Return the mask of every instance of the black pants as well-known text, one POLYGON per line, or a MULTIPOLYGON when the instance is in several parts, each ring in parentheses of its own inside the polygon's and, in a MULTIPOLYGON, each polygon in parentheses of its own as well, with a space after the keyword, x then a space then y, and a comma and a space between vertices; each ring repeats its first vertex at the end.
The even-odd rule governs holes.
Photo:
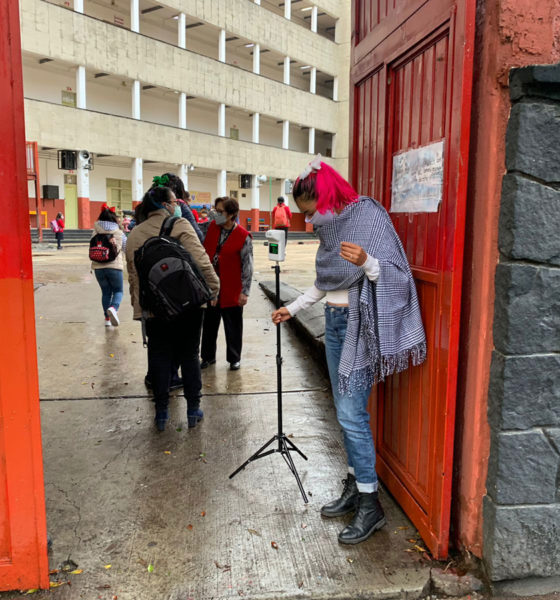
POLYGON ((288 227, 278 226, 280 227, 276 227, 275 229, 284 231, 285 233, 285 240, 287 244, 288 236, 288 232, 289 228, 288 227))
POLYGON ((207 361, 214 360, 216 356, 216 347, 217 337, 221 319, 223 319, 227 347, 226 358, 229 363, 239 362, 241 357, 242 345, 243 323, 243 307, 239 306, 223 308, 209 306, 205 311, 202 336, 201 357, 203 361, 207 361))
POLYGON ((172 321, 166 321, 156 318, 147 319, 146 328, 148 340, 148 369, 151 379, 156 411, 166 410, 169 402, 169 390, 172 374, 176 372, 177 365, 181 366, 183 378, 183 387, 188 409, 195 409, 199 407, 201 394, 201 379, 199 355, 200 336, 202 324, 202 308, 196 308, 190 310, 180 317, 172 321))
POLYGON ((55 237, 57 241, 57 249, 63 248, 62 247, 61 242, 62 242, 64 238, 62 230, 58 232, 55 232, 55 237))

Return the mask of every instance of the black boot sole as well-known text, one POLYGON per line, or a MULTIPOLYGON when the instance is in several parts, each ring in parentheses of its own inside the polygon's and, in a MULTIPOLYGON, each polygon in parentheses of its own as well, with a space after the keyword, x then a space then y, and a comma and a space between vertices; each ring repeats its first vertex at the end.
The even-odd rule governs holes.
POLYGON ((346 510, 337 512, 325 512, 322 507, 321 512, 322 517, 333 518, 344 516, 351 513, 355 511, 357 507, 355 506, 346 510))
POLYGON ((364 536, 350 540, 341 540, 340 537, 338 539, 339 543, 346 545, 355 545, 367 540, 374 532, 384 527, 387 522, 384 516, 383 518, 372 526, 372 527, 364 536))

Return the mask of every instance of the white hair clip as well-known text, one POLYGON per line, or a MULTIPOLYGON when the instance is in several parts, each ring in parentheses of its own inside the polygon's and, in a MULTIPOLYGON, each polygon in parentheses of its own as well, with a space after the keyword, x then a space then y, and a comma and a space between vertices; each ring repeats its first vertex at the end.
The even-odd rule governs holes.
POLYGON ((300 175, 298 179, 302 180, 306 179, 312 172, 316 172, 321 169, 321 165, 322 155, 317 153, 317 156, 311 161, 300 175))

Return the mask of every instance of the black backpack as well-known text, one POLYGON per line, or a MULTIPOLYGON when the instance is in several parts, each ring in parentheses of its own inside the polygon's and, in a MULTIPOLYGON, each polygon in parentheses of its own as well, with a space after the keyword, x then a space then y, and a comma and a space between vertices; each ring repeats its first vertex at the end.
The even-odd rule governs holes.
POLYGON ((205 280, 191 256, 179 241, 171 236, 172 229, 179 217, 167 217, 162 224, 159 236, 150 238, 134 253, 134 261, 140 282, 139 299, 143 311, 147 311, 164 320, 171 320, 179 316, 190 308, 201 306, 212 298, 212 294, 205 280))
POLYGON ((100 263, 106 263, 114 261, 118 255, 120 251, 117 246, 113 235, 109 233, 105 234, 97 233, 91 238, 89 248, 89 256, 90 260, 100 263))

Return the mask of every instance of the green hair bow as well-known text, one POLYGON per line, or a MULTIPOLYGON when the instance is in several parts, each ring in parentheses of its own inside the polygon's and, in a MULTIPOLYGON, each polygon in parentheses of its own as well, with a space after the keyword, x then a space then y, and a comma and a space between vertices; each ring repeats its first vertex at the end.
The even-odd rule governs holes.
POLYGON ((164 176, 154 176, 153 178, 152 187, 166 187, 168 186, 170 181, 168 176, 166 175, 162 175, 164 176))

